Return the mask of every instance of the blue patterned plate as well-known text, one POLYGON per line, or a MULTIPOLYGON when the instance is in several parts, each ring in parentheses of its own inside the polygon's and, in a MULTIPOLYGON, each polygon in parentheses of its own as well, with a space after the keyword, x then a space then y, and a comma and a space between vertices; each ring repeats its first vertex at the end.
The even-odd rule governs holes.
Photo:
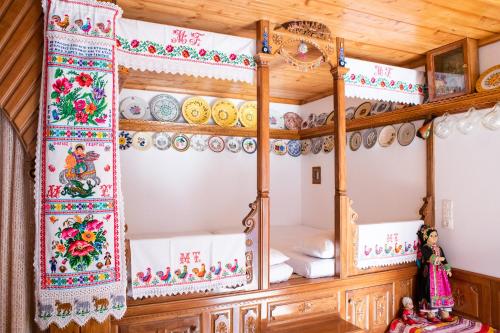
POLYGON ((242 147, 245 152, 249 154, 250 154, 254 153, 257 149, 257 143, 255 139, 251 138, 244 138, 242 142, 242 147))
POLYGON ((156 120, 170 122, 175 122, 178 118, 180 114, 180 105, 176 99, 172 96, 167 94, 159 94, 150 101, 149 106, 151 114, 156 120))
POLYGON ((289 140, 287 146, 288 154, 292 156, 293 157, 297 157, 301 155, 301 144, 299 140, 289 140))

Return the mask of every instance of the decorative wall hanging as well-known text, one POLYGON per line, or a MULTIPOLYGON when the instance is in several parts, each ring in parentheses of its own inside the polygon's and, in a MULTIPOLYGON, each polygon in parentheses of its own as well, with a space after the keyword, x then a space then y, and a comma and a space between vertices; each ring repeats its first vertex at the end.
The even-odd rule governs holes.
POLYGON ((425 73, 420 71, 359 60, 358 59, 346 58, 346 66, 350 71, 344 76, 345 84, 345 97, 357 97, 363 99, 373 99, 387 101, 416 104, 422 104, 424 99, 424 95, 425 73))
POLYGON ((417 237, 416 232, 424 221, 408 221, 406 222, 395 222, 374 224, 362 225, 357 225, 358 230, 357 249, 357 261, 356 266, 361 269, 391 265, 415 261, 417 249, 417 237))
POLYGON ((251 39, 203 31, 127 19, 120 19, 118 25, 117 38, 116 42, 118 59, 120 64, 132 69, 171 73, 247 82, 253 84, 256 73, 256 67, 253 57, 255 53, 255 40, 251 39))
POLYGON ((42 330, 53 323, 62 328, 71 321, 83 326, 91 317, 101 323, 111 314, 118 319, 122 317, 125 311, 126 274, 123 238, 123 210, 121 196, 118 147, 121 140, 123 148, 131 143, 127 136, 118 137, 118 79, 115 52, 115 22, 121 15, 121 9, 113 4, 88 0, 47 0, 42 3, 44 11, 44 58, 38 134, 35 193, 36 205, 35 283, 36 305, 36 321, 42 330))

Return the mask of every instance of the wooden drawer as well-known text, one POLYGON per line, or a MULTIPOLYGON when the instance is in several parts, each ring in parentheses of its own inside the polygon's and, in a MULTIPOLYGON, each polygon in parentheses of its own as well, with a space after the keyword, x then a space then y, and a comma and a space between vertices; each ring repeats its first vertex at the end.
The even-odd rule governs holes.
POLYGON ((197 333, 201 332, 200 322, 200 316, 192 316, 190 317, 184 317, 152 321, 141 321, 139 318, 137 322, 119 325, 119 323, 117 332, 122 333, 192 333, 197 333))
POLYGON ((326 296, 296 301, 297 300, 278 301, 280 302, 272 302, 268 304, 268 311, 269 325, 276 323, 282 323, 296 320, 300 320, 304 318, 325 315, 325 314, 338 313, 338 294, 331 294, 326 296))

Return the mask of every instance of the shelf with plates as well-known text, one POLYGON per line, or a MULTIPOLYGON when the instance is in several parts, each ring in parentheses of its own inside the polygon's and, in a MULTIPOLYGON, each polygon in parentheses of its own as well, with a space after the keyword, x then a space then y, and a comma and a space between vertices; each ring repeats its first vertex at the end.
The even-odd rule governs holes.
MULTIPOLYGON (((446 113, 453 114, 466 112, 469 108, 473 107, 477 110, 492 107, 496 102, 500 101, 500 88, 488 91, 480 92, 424 104, 404 108, 371 116, 346 121, 346 128, 348 132, 389 125, 408 122, 425 119, 434 116, 438 117, 446 113)), ((299 130, 300 138, 304 139, 329 135, 333 135, 334 128, 332 124, 315 128, 299 130)))
MULTIPOLYGON (((120 130, 150 132, 177 132, 185 134, 193 134, 212 135, 246 137, 256 137, 257 133, 256 129, 241 127, 223 127, 216 125, 204 124, 206 125, 167 122, 140 120, 129 120, 121 119, 119 125, 120 130)), ((300 139, 299 130, 270 129, 270 137, 274 139, 281 139, 296 140, 300 139)))

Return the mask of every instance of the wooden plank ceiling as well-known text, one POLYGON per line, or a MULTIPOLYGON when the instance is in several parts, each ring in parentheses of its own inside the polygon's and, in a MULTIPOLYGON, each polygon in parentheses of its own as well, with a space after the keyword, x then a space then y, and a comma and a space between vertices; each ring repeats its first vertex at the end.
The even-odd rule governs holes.
MULTIPOLYGON (((453 1, 431 0, 280 0, 220 0, 216 1, 196 0, 116 0, 125 12, 123 17, 246 37, 255 38, 255 22, 260 19, 269 20, 273 25, 292 20, 311 20, 321 22, 329 27, 333 35, 346 38, 346 55, 356 58, 400 66, 422 65, 425 60, 424 56, 427 51, 467 37, 474 38, 486 43, 499 38, 500 28, 500 0, 457 0, 453 1)), ((280 64, 271 70, 271 96, 277 101, 302 104, 328 95, 333 85, 327 65, 308 73, 302 73, 280 64)), ((212 80, 192 80, 176 75, 153 77, 138 73, 132 73, 126 87, 143 87, 148 76, 147 88, 158 90, 171 90, 165 85, 176 87, 175 92, 184 89, 187 93, 226 92, 228 97, 255 98, 255 87, 242 84, 212 80)))

